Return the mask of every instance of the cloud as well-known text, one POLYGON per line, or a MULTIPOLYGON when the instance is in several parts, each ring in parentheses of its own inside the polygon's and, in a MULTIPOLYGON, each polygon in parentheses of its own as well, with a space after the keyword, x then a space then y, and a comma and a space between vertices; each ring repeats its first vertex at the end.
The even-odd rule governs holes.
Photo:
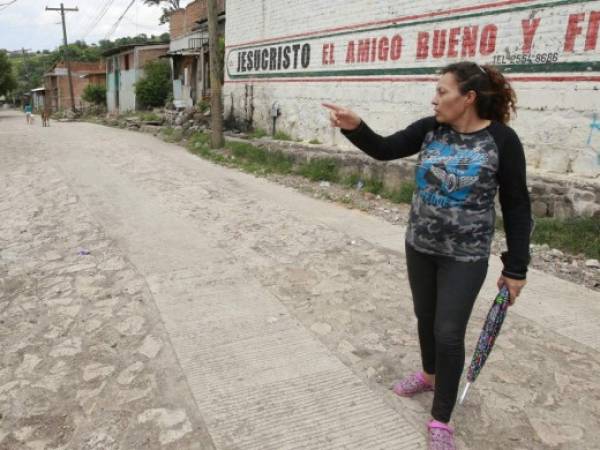
MULTIPOLYGON (((57 7, 61 4, 58 0, 20 0, 13 5, 0 12, 0 47, 15 50, 23 47, 32 50, 54 49, 62 44, 62 30, 60 24, 60 16, 58 12, 45 11, 46 6, 57 7)), ((68 41, 72 42, 86 36, 85 40, 89 44, 94 43, 104 38, 126 9, 131 0, 66 0, 65 7, 78 7, 79 11, 66 14, 68 41), (97 25, 91 28, 105 4, 110 4, 110 7, 97 25)), ((136 0, 110 39, 114 39, 126 36, 134 36, 141 33, 158 35, 169 31, 168 25, 159 26, 159 19, 163 11, 160 7, 144 5, 142 0, 136 0)), ((183 0, 181 4, 186 5, 193 0, 183 0)))

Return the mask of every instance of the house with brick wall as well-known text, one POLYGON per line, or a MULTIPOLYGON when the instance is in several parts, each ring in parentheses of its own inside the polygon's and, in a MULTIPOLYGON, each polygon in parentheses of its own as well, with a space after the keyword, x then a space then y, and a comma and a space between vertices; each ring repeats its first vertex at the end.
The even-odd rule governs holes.
MULTIPOLYGON (((66 110, 71 108, 71 101, 67 68, 64 62, 59 62, 48 72, 44 76, 45 101, 46 107, 52 111, 66 110)), ((93 62, 87 62, 71 61, 71 70, 75 104, 75 108, 82 108, 85 104, 81 97, 86 86, 91 83, 104 85, 105 66, 103 61, 93 62)))
MULTIPOLYGON (((208 13, 206 0, 195 0, 184 8, 174 11, 170 16, 170 32, 171 40, 168 54, 172 62, 174 103, 178 107, 191 107, 205 97, 210 96, 210 77, 208 25, 207 23, 208 13)), ((218 22, 220 35, 224 35, 225 25, 225 0, 219 0, 217 5, 219 13, 218 22)))
POLYGON ((144 44, 132 44, 118 47, 107 51, 103 53, 106 63, 107 108, 109 112, 115 113, 136 110, 139 106, 136 98, 135 89, 135 83, 143 77, 144 71, 144 66, 149 62, 165 56, 169 48, 168 44, 156 43, 148 43, 144 44))

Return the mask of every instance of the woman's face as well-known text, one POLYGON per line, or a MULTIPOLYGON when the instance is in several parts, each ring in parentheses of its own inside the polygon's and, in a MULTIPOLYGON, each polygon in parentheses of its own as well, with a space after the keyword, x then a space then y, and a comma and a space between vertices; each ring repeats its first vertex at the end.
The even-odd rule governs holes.
POLYGON ((440 77, 436 87, 436 94, 432 101, 435 113, 435 117, 438 122, 452 124, 465 114, 469 106, 473 105, 473 91, 464 95, 460 92, 458 84, 453 73, 446 73, 440 77))

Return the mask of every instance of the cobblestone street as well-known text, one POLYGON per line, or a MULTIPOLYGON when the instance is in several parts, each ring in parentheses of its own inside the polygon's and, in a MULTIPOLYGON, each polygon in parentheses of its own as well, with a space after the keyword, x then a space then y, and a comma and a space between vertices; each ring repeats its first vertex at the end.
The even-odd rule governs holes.
MULTIPOLYGON (((432 394, 412 399, 398 398, 389 389, 391 382, 420 366, 416 328, 405 270, 403 226, 357 211, 308 197, 291 188, 204 161, 181 148, 148 135, 84 123, 52 123, 50 128, 26 125, 21 113, 2 111, 0 121, 0 449, 380 449, 423 449, 432 394)), ((463 406, 457 406, 453 420, 460 449, 595 449, 600 419, 600 293, 532 269, 525 292, 510 311, 494 352, 463 406)), ((494 293, 501 263, 494 257, 467 332, 467 356, 469 360, 494 293)))

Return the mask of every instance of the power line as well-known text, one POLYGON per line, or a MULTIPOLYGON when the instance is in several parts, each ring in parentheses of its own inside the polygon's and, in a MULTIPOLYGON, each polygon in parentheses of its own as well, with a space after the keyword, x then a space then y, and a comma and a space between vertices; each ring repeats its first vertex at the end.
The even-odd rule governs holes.
POLYGON ((11 5, 17 2, 19 0, 13 0, 6 3, 1 3, 0 6, 0 11, 2 11, 9 7, 11 5))
POLYGON ((60 11, 63 31, 64 49, 64 59, 67 67, 69 87, 70 94, 71 100, 71 104, 73 112, 75 112, 75 105, 73 84, 68 47, 67 35, 66 30, 66 26, 65 11, 70 12, 79 12, 78 8, 65 8, 62 2, 59 8, 51 8, 46 5, 46 11, 60 11))
POLYGON ((93 19, 91 23, 92 23, 91 27, 83 34, 81 38, 82 40, 86 38, 100 22, 103 18, 114 2, 116 0, 107 0, 95 19, 93 19))
POLYGON ((111 28, 111 29, 107 34, 104 39, 109 39, 111 35, 115 32, 118 27, 120 23, 127 13, 133 4, 134 4, 135 0, 132 0, 127 7, 123 13, 111 28))

